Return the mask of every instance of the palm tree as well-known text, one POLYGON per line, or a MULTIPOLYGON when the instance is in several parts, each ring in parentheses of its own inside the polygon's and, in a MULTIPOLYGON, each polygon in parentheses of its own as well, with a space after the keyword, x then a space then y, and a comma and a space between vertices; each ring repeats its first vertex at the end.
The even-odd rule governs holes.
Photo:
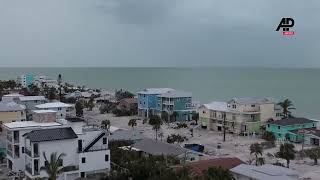
MULTIPOLYGON (((261 145, 262 144, 256 143, 252 144, 250 146, 250 154, 254 154, 255 156, 255 162, 257 167, 258 165, 258 161, 260 161, 262 160, 259 160, 259 156, 262 156, 263 149, 261 145)), ((261 162, 260 163, 261 165, 261 162)))
POLYGON ((315 148, 309 149, 307 150, 306 153, 309 158, 314 160, 314 165, 317 165, 318 164, 318 160, 320 157, 320 148, 318 147, 319 148, 315 148))
POLYGON ((138 126, 137 125, 136 119, 130 119, 128 123, 128 126, 131 126, 133 131, 134 131, 134 126, 138 126))
POLYGON ((62 76, 60 73, 58 76, 57 83, 58 81, 59 91, 59 101, 63 100, 62 99, 62 76))
POLYGON ((101 128, 106 130, 109 131, 110 129, 111 124, 110 120, 103 120, 101 123, 101 128))
POLYGON ((149 124, 153 126, 153 130, 155 130, 156 134, 156 140, 157 142, 158 131, 161 127, 162 123, 163 123, 161 119, 158 115, 153 115, 151 116, 150 117, 149 124))
POLYGON ((210 168, 204 171, 203 174, 203 179, 206 180, 232 180, 233 178, 233 177, 229 171, 224 169, 220 167, 210 167, 210 168))
POLYGON ((287 162, 287 168, 289 168, 290 160, 296 159, 295 158, 295 154, 294 145, 289 143, 284 143, 286 144, 281 144, 279 151, 279 152, 276 153, 276 156, 280 158, 285 159, 287 162))
POLYGON ((287 99, 286 98, 283 102, 279 102, 277 105, 281 106, 282 110, 282 115, 284 119, 291 117, 291 111, 289 110, 296 109, 293 106, 293 104, 291 100, 287 99))
POLYGON ((57 155, 57 152, 52 153, 50 156, 50 162, 47 158, 45 152, 43 152, 43 154, 46 164, 45 162, 45 166, 41 167, 41 169, 45 170, 47 173, 49 177, 48 179, 51 180, 56 180, 58 175, 61 171, 63 167, 62 166, 61 162, 63 157, 66 156, 64 153, 57 155))

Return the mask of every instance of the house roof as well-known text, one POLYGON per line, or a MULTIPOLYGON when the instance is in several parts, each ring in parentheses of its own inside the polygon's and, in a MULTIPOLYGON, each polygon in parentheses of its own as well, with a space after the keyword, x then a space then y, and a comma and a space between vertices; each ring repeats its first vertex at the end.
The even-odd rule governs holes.
POLYGON ((211 167, 220 167, 224 169, 228 170, 237 166, 244 163, 244 162, 237 158, 214 158, 216 159, 202 160, 196 162, 192 162, 186 165, 192 168, 193 170, 194 171, 199 174, 202 174, 204 170, 206 170, 211 167))
POLYGON ((57 113, 57 111, 51 110, 33 110, 34 113, 40 113, 38 114, 45 113, 57 113))
POLYGON ((239 97, 241 98, 237 97, 232 98, 230 101, 227 102, 231 102, 233 101, 238 104, 265 104, 274 103, 274 102, 273 98, 267 97, 239 97))
POLYGON ((271 180, 269 179, 276 180, 292 180, 297 179, 299 175, 298 172, 287 168, 273 165, 267 164, 260 166, 256 166, 250 165, 242 164, 230 169, 231 172, 249 177, 254 179, 265 180, 271 180))
POLYGON ((109 138, 109 142, 110 141, 127 140, 128 141, 140 140, 144 138, 143 137, 138 131, 126 130, 118 129, 120 130, 117 130, 112 133, 111 134, 109 138))
POLYGON ((67 121, 74 122, 83 122, 86 121, 82 118, 78 117, 67 117, 65 118, 67 121))
POLYGON ((0 102, 0 112, 4 112, 17 111, 21 111, 25 109, 26 108, 22 105, 18 104, 14 102, 0 102))
POLYGON ((178 90, 171 90, 173 91, 169 91, 165 93, 158 95, 158 97, 164 97, 171 98, 186 97, 192 97, 192 93, 178 90))
POLYGON ((231 110, 229 110, 227 102, 224 102, 214 101, 212 102, 207 104, 203 104, 203 106, 210 110, 220 111, 224 112, 228 112, 231 110))
POLYGON ((54 102, 50 103, 46 103, 34 106, 37 108, 41 109, 54 108, 65 108, 72 107, 72 105, 60 102, 54 102))
POLYGON ((120 102, 121 103, 123 101, 128 103, 129 104, 133 104, 137 103, 137 98, 123 98, 125 99, 121 99, 120 102))
POLYGON ((23 136, 26 136, 32 142, 36 142, 51 141, 69 139, 74 139, 78 137, 71 127, 66 127, 68 128, 59 128, 47 129, 35 130, 28 133, 23 136))
POLYGON ((146 153, 154 155, 170 155, 177 156, 182 154, 187 151, 187 150, 180 147, 176 145, 165 143, 160 141, 156 141, 152 139, 144 139, 132 145, 132 147, 140 150, 146 153))
POLYGON ((37 127, 44 127, 57 126, 61 126, 61 124, 56 122, 41 123, 33 121, 16 121, 18 122, 5 123, 4 126, 10 129, 22 128, 37 127))
POLYGON ((142 91, 137 92, 137 94, 162 94, 167 92, 170 91, 174 90, 175 89, 167 88, 145 88, 147 89, 143 89, 142 91))
POLYGON ((23 96, 19 97, 19 100, 22 101, 29 101, 42 100, 46 100, 44 96, 23 96))
POLYGON ((17 93, 11 93, 13 94, 8 94, 2 96, 4 97, 20 97, 24 96, 24 95, 17 93))
POLYGON ((293 130, 289 131, 295 134, 298 134, 299 132, 304 131, 303 134, 312 135, 319 137, 320 137, 320 130, 316 129, 316 127, 314 128, 306 128, 293 130))
POLYGON ((283 126, 292 125, 299 124, 312 123, 316 121, 314 121, 309 119, 303 118, 290 118, 286 119, 279 120, 273 121, 268 123, 271 124, 273 124, 283 126))

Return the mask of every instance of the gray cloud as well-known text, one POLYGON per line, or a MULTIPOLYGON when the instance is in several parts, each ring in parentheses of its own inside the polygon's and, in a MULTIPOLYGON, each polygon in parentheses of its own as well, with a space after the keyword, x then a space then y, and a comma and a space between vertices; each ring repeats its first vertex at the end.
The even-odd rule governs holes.
POLYGON ((251 66, 292 67, 320 67, 319 56, 320 37, 317 32, 320 27, 320 0, 299 1, 283 0, 242 1, 232 0, 227 1, 209 0, 194 1, 166 0, 60 0, 53 1, 33 0, 26 1, 9 0, 0 0, 0 66, 209 66, 251 66), (282 37, 275 29, 281 18, 286 16, 294 17, 296 22, 294 29, 297 34, 293 37, 282 37))

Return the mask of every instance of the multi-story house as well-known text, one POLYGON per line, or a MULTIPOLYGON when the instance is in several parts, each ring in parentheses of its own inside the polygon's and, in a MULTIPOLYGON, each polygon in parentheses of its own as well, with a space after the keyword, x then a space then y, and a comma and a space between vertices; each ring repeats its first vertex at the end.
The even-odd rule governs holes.
MULTIPOLYGON (((181 121, 182 120, 191 120, 192 116, 192 112, 195 111, 194 104, 193 106, 192 99, 192 94, 188 92, 181 91, 175 90, 174 90, 155 96, 157 97, 157 101, 156 110, 157 114, 161 116, 162 112, 167 112, 170 118, 174 118, 173 120, 181 121)), ((169 120, 172 121, 172 119, 169 120)))
POLYGON ((18 104, 14 102, 2 102, 1 100, 0 105, 0 124, 16 121, 25 121, 26 119, 25 107, 22 105, 18 104))
POLYGON ((28 87, 33 84, 35 77, 33 74, 24 74, 17 77, 17 83, 20 84, 21 84, 21 86, 25 88, 28 87))
POLYGON ((19 97, 19 104, 25 105, 26 109, 26 120, 28 121, 32 120, 32 116, 33 110, 35 110, 38 108, 34 107, 37 105, 46 103, 46 98, 43 96, 21 96, 23 97, 19 97))
POLYGON ((13 94, 9 94, 3 95, 1 101, 6 102, 14 102, 18 103, 19 101, 19 97, 25 96, 24 95, 16 93, 11 93, 13 94))
POLYGON ((57 118, 56 116, 57 119, 62 119, 66 118, 67 112, 69 112, 73 106, 73 105, 68 104, 60 102, 52 102, 50 103, 41 104, 34 106, 38 109, 45 110, 52 110, 57 112, 56 114, 57 118))
POLYGON ((142 117, 147 117, 147 119, 150 115, 154 115, 156 111, 157 103, 157 95, 160 95, 168 92, 174 90, 170 88, 148 88, 141 91, 137 92, 138 96, 138 115, 142 117))
POLYGON ((78 118, 54 119, 55 115, 47 114, 52 112, 52 110, 39 110, 35 113, 43 113, 43 117, 35 118, 36 121, 30 121, 6 123, 2 126, 7 130, 7 146, 8 168, 15 172, 21 171, 25 172, 26 179, 35 179, 48 177, 48 174, 42 168, 47 163, 45 159, 44 154, 50 159, 51 153, 66 154, 62 158, 60 165, 62 169, 62 173, 60 173, 58 179, 71 180, 81 177, 88 177, 92 174, 100 173, 104 173, 110 170, 110 152, 108 148, 108 144, 107 133, 98 127, 88 126, 85 124, 83 119, 78 118))
MULTIPOLYGON (((311 119, 301 118, 291 118, 287 119, 283 119, 281 120, 268 122, 268 123, 266 127, 266 131, 273 133, 276 138, 277 139, 284 140, 288 140, 294 142, 300 142, 305 141, 306 135, 311 135, 313 131, 318 132, 320 131, 316 131, 317 123, 317 121, 309 120, 311 119)), ((308 142, 308 144, 317 144, 314 142, 308 142)))
POLYGON ((225 122, 225 127, 227 132, 245 135, 253 133, 260 133, 261 127, 265 125, 267 121, 271 119, 276 120, 280 118, 278 111, 275 107, 275 102, 270 98, 248 97, 246 98, 234 98, 227 102, 214 102, 207 104, 202 105, 199 109, 199 115, 202 126, 204 128, 215 131, 223 131, 223 127, 225 122))

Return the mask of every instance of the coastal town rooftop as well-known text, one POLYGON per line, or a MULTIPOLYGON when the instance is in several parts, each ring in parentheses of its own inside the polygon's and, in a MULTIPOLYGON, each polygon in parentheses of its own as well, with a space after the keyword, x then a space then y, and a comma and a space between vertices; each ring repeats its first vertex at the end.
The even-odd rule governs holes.
POLYGON ((42 127, 59 126, 61 126, 61 124, 56 122, 41 123, 33 121, 20 121, 18 122, 18 121, 16 122, 6 123, 2 125, 6 127, 9 129, 26 128, 37 127, 41 128, 42 127))
POLYGON ((43 101, 47 99, 43 96, 22 96, 18 98, 20 99, 18 100, 23 101, 43 101))
POLYGON ((57 111, 51 110, 33 110, 34 113, 40 114, 53 113, 57 113, 57 111))
POLYGON ((269 124, 273 124, 282 126, 295 125, 302 124, 311 123, 315 123, 317 122, 306 118, 287 118, 289 119, 285 119, 269 122, 269 124))
POLYGON ((228 103, 234 102, 238 104, 270 104, 275 102, 273 98, 267 97, 239 97, 241 98, 237 97, 232 98, 229 102, 228 100, 228 103))
POLYGON ((36 142, 51 141, 69 139, 74 139, 78 137, 71 127, 66 127, 64 128, 55 128, 49 129, 35 130, 28 133, 24 135, 26 138, 30 139, 31 142, 36 142))
POLYGON ((298 179, 299 175, 298 172, 284 167, 267 164, 260 166, 256 166, 244 164, 241 164, 231 169, 230 171, 234 173, 254 179, 265 180, 291 180, 298 179))
POLYGON ((48 103, 37 105, 34 107, 41 109, 57 108, 66 108, 73 107, 72 105, 60 102, 50 102, 52 103, 48 103))
POLYGON ((12 102, 0 102, 0 112, 8 112, 17 111, 21 111, 25 109, 25 106, 17 104, 18 103, 12 102))
POLYGON ((174 89, 168 88, 145 88, 147 89, 143 89, 142 91, 137 92, 137 94, 161 94, 171 91, 175 90, 174 89))
POLYGON ((178 90, 171 90, 173 91, 168 91, 168 92, 158 95, 158 97, 172 98, 187 97, 192 97, 192 93, 178 90))
POLYGON ((230 111, 228 107, 228 104, 226 102, 218 101, 213 101, 213 102, 206 104, 201 105, 210 110, 218 111, 227 112, 229 112, 230 111))

